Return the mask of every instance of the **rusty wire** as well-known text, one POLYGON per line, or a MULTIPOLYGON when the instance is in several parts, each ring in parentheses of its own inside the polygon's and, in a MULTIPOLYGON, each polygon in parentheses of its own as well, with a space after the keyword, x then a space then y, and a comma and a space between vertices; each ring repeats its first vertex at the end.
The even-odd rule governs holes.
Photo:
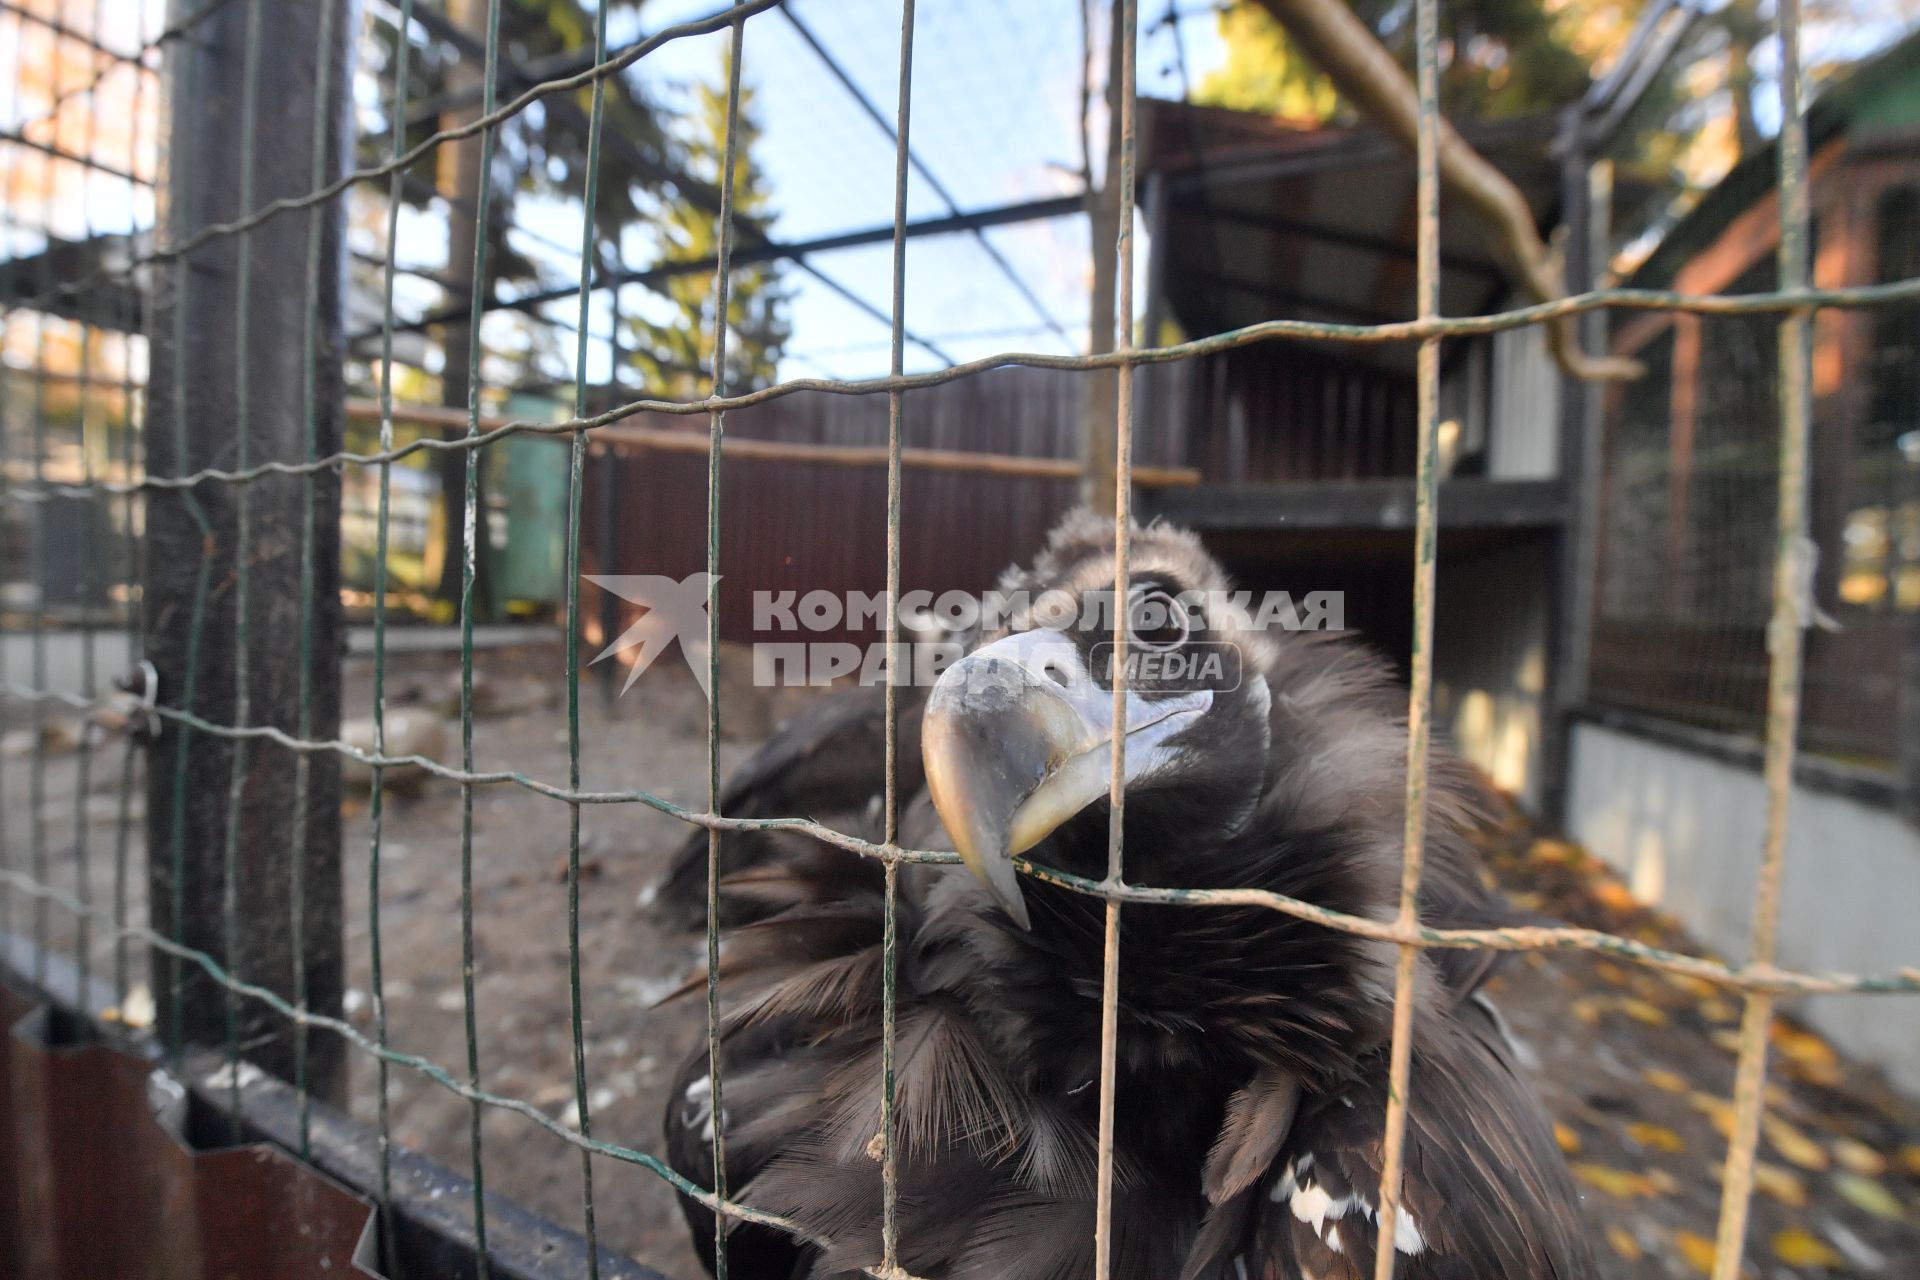
MULTIPOLYGON (((1767 629, 1769 668, 1763 774, 1768 794, 1762 862, 1754 887, 1749 963, 1769 965, 1775 957, 1786 847, 1788 814, 1798 736, 1805 628, 1810 625, 1807 503, 1811 409, 1811 315, 1804 308, 1784 314, 1779 325, 1779 397, 1781 420, 1772 618, 1767 629)), ((1775 997, 1764 989, 1747 992, 1740 1031, 1733 1097, 1734 1113, 1725 1165, 1711 1280, 1739 1280, 1751 1200, 1775 997)), ((1804 108, 1801 98, 1800 0, 1778 0, 1777 20, 1780 42, 1779 92, 1782 122, 1778 144, 1779 285, 1790 288, 1807 283, 1810 217, 1804 108)))
MULTIPOLYGON (((1441 338, 1436 335, 1421 339, 1417 362, 1416 522, 1414 543, 1413 622, 1407 740, 1402 863, 1396 923, 1403 931, 1417 926, 1420 884, 1424 862, 1431 727, 1439 465, 1438 440, 1441 338)), ((1413 1011, 1420 952, 1404 941, 1397 953, 1375 1252, 1374 1280, 1392 1280, 1397 1259, 1396 1230, 1400 1211, 1414 1031, 1413 1011)), ((1417 313, 1422 321, 1437 319, 1440 303, 1438 117, 1438 0, 1417 0, 1415 12, 1416 71, 1418 100, 1416 222, 1417 252, 1417 313)))
MULTIPOLYGON (((1780 288, 1733 297, 1610 289, 1480 316, 1442 317, 1439 308, 1437 0, 1418 0, 1415 13, 1418 86, 1417 317, 1404 323, 1364 326, 1276 320, 1168 347, 1137 346, 1132 332, 1136 0, 1116 0, 1114 38, 1120 40, 1118 192, 1122 211, 1114 247, 1119 319, 1115 351, 1090 357, 1005 353, 920 375, 903 373, 906 212, 914 0, 902 0, 897 119, 890 366, 883 379, 794 379, 742 394, 728 394, 726 362, 735 153, 745 22, 779 0, 741 0, 725 10, 663 31, 609 59, 601 26, 595 63, 576 75, 535 85, 500 108, 489 99, 481 116, 370 166, 185 236, 174 235, 122 268, 51 286, 15 309, 43 312, 48 301, 156 263, 183 267, 193 249, 226 236, 239 238, 281 213, 322 208, 359 181, 393 178, 446 143, 493 131, 545 96, 590 86, 598 93, 606 80, 669 40, 728 29, 731 38, 710 396, 692 401, 641 399, 589 416, 580 393, 575 417, 559 423, 516 421, 481 430, 476 322, 467 435, 393 447, 391 387, 383 378, 381 449, 287 462, 276 461, 138 479, 7 486, 5 501, 42 502, 51 496, 97 497, 248 483, 270 475, 318 476, 348 465, 381 468, 383 532, 390 464, 427 450, 469 452, 463 626, 470 642, 475 515, 472 483, 482 449, 516 434, 572 435, 577 457, 585 432, 645 412, 708 416, 708 591, 719 577, 720 464, 726 412, 803 391, 888 396, 887 601, 899 595, 903 402, 907 392, 1010 365, 1113 373, 1117 380, 1115 435, 1116 598, 1126 599, 1129 569, 1135 370, 1280 338, 1419 344, 1414 617, 1402 875, 1397 910, 1391 921, 1353 916, 1259 889, 1171 889, 1131 884, 1124 879, 1126 625, 1115 612, 1108 861, 1105 878, 1095 881, 1016 860, 1022 873, 1105 901, 1095 1227, 1095 1274, 1105 1280, 1111 1261, 1121 905, 1259 906, 1398 947, 1375 1280, 1391 1280, 1413 1046, 1412 991, 1422 949, 1589 950, 1740 991, 1746 997, 1714 1278, 1734 1280, 1740 1268, 1764 1086, 1768 1032, 1778 999, 1805 994, 1920 993, 1920 968, 1875 975, 1788 972, 1774 965, 1788 802, 1792 784, 1804 625, 1811 318, 1818 308, 1886 305, 1920 300, 1920 280, 1845 289, 1808 288, 1806 131, 1799 72, 1799 2, 1781 0, 1780 288), (1751 954, 1741 966, 1665 950, 1601 931, 1561 927, 1441 930, 1418 919, 1431 713, 1439 358, 1444 339, 1488 334, 1609 308, 1780 316, 1780 480, 1767 724, 1767 837, 1754 899, 1751 954)), ((731 819, 720 813, 718 611, 709 607, 708 805, 700 812, 642 790, 583 792, 576 762, 564 788, 514 772, 472 768, 471 666, 463 672, 463 763, 457 768, 418 755, 388 756, 381 733, 372 751, 267 725, 223 724, 175 706, 155 714, 206 738, 356 759, 379 771, 405 765, 459 783, 469 825, 474 787, 510 784, 565 802, 573 811, 571 951, 577 964, 578 814, 581 805, 641 804, 709 831, 707 1039, 712 1112, 722 1115, 718 943, 719 836, 728 830, 794 830, 885 865, 882 1099, 883 1253, 868 1274, 900 1280, 894 1063, 897 875, 901 863, 952 863, 955 855, 898 845, 896 672, 887 678, 885 832, 877 844, 799 818, 731 819)), ((412 1068, 472 1105, 475 1227, 485 1248, 478 1116, 484 1106, 518 1113, 586 1153, 637 1164, 714 1211, 718 1274, 726 1276, 728 1224, 743 1220, 807 1236, 799 1224, 728 1198, 723 1124, 713 1125, 714 1187, 700 1188, 650 1155, 590 1136, 577 984, 573 997, 578 1134, 527 1103, 481 1088, 473 1016, 470 879, 463 908, 468 1059, 465 1077, 388 1046, 382 1007, 376 1037, 236 976, 212 957, 50 885, 37 864, 31 875, 0 867, 0 884, 203 970, 231 999, 263 1002, 298 1028, 333 1032, 382 1064, 412 1068)), ((0 695, 41 708, 50 701, 93 712, 108 704, 92 696, 50 692, 37 669, 35 684, 0 683, 0 695)), ((176 40, 224 0, 213 0, 132 55, 176 40)), ((582 273, 592 247, 593 198, 586 199, 582 273)), ((889 653, 898 620, 888 608, 889 653)))
MULTIPOLYGON (((1129 628, 1125 603, 1129 598, 1133 433, 1132 412, 1134 369, 1124 362, 1116 366, 1113 510, 1115 519, 1114 598, 1117 603, 1112 626, 1109 812, 1105 890, 1124 887, 1124 828, 1129 628)), ((1116 0, 1110 39, 1120 41, 1118 111, 1119 171, 1105 175, 1106 183, 1116 187, 1117 227, 1114 254, 1116 318, 1111 318, 1115 352, 1123 355, 1133 349, 1133 212, 1136 154, 1137 0, 1116 0)), ((1110 891, 1105 897, 1101 999, 1100 1056, 1096 1148, 1095 1280, 1107 1280, 1111 1265, 1120 967, 1120 897, 1110 891)))

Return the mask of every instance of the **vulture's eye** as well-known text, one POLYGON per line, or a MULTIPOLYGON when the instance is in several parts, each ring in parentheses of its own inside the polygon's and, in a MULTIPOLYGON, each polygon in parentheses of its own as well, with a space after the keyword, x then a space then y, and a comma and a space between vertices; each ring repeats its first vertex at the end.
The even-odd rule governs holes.
POLYGON ((1152 589, 1136 595, 1129 611, 1129 630, 1135 642, 1147 649, 1164 650, 1176 648, 1187 640, 1191 632, 1191 621, 1184 607, 1162 590, 1152 589))

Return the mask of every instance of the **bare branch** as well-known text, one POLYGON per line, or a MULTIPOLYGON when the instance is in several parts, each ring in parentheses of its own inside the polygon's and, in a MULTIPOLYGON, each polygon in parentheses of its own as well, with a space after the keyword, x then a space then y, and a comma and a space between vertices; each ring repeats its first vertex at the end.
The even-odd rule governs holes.
MULTIPOLYGON (((1258 0, 1354 106, 1411 150, 1416 144, 1419 99, 1413 82, 1370 30, 1342 0, 1258 0)), ((1510 180, 1462 139, 1445 119, 1438 120, 1438 164, 1444 189, 1461 198, 1489 226, 1503 271, 1515 286, 1536 302, 1552 302, 1567 296, 1560 261, 1537 232, 1529 205, 1510 180)), ((1581 349, 1571 318, 1560 318, 1548 325, 1549 346, 1558 365, 1570 376, 1584 380, 1634 379, 1643 371, 1639 362, 1608 356, 1591 357, 1581 349)))

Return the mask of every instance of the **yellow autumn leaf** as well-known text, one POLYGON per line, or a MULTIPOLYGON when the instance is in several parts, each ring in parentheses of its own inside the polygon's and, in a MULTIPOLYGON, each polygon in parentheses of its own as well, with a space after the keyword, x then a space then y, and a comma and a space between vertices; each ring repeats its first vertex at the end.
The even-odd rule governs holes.
POLYGON ((1740 1038, 1737 1031, 1729 1027, 1717 1028, 1711 1033, 1710 1038, 1714 1044, 1732 1054, 1738 1054, 1740 1050, 1740 1038))
POLYGON ((1595 971, 1598 976, 1610 983, 1623 986, 1628 984, 1630 980, 1626 970, 1611 961, 1600 961, 1595 964, 1595 971))
POLYGON ((1644 1000, 1634 997, 1622 997, 1618 1003, 1620 1009, 1634 1019, 1650 1026, 1666 1026, 1669 1021, 1668 1015, 1658 1007, 1644 1000))
POLYGON ((1700 1002, 1699 1009, 1702 1016, 1711 1022, 1722 1023, 1733 1023, 1739 1019, 1738 1009, 1729 1001, 1716 997, 1711 997, 1700 1002))
POLYGON ((1622 1199, 1651 1198, 1656 1192, 1651 1180, 1645 1175, 1588 1162, 1575 1162, 1569 1167, 1577 1179, 1606 1194, 1622 1199))
POLYGON ((1593 998, 1583 997, 1574 1001, 1569 1008, 1577 1019, 1588 1025, 1595 1025, 1600 1021, 1601 1013, 1600 1002, 1593 998))
POLYGON ((1681 1188, 1677 1179, 1664 1169, 1654 1168, 1648 1170, 1644 1176, 1656 1194, 1663 1196, 1673 1196, 1678 1194, 1681 1188))
POLYGON ((1770 1112, 1762 1117, 1762 1128, 1769 1143, 1776 1152, 1789 1162, 1803 1169, 1822 1171, 1828 1168, 1831 1162, 1825 1148, 1801 1131, 1770 1112))
POLYGON ((1562 1151, 1567 1154, 1577 1154, 1581 1149, 1582 1143, 1578 1133, 1563 1123, 1555 1122, 1554 1127, 1554 1133, 1556 1141, 1562 1151))
POLYGON ((1884 1218, 1896 1220, 1905 1217, 1901 1204, 1880 1182, 1853 1173, 1842 1172, 1834 1175, 1834 1186, 1851 1204, 1865 1212, 1884 1218))
POLYGON ((1616 881, 1604 881, 1593 886, 1592 893, 1600 904, 1621 913, 1637 910, 1641 905, 1626 887, 1616 881))
POLYGON ((1764 1161, 1757 1161, 1754 1170, 1754 1183, 1759 1191, 1792 1208, 1804 1208, 1809 1201, 1804 1183, 1800 1177, 1785 1167, 1764 1161))
POLYGON ((1688 1085, 1685 1079, 1676 1073, 1656 1068, 1648 1068, 1642 1074, 1648 1083, 1659 1090, 1672 1094, 1685 1094, 1688 1090, 1688 1085))
POLYGON ((1778 1232, 1772 1239, 1773 1252, 1780 1261, 1790 1266, 1828 1268, 1842 1266, 1846 1260, 1836 1250, 1803 1228, 1791 1227, 1778 1232))
POLYGON ((1579 847, 1561 840, 1541 839, 1534 842, 1529 851, 1530 857, 1536 862, 1548 864, 1570 864, 1577 865, 1583 855, 1579 847))
POLYGON ((1686 1151, 1686 1141, 1673 1130, 1664 1126, 1647 1122, 1636 1122, 1628 1125, 1626 1129, 1627 1136, 1640 1145, 1671 1154, 1677 1154, 1686 1151))
POLYGON ((1837 1054, 1827 1042, 1813 1033, 1776 1021, 1770 1034, 1774 1045, 1795 1071, 1804 1078, 1819 1084, 1837 1084, 1840 1078, 1840 1068, 1837 1054))
POLYGON ((1695 1092, 1689 1095, 1689 1103, 1709 1119, 1716 1131, 1724 1138, 1730 1138, 1733 1126, 1734 1108, 1732 1102, 1703 1092, 1695 1092))
POLYGON ((1878 1178, 1887 1171, 1888 1163, 1886 1157, 1863 1142, 1847 1137, 1840 1137, 1833 1140, 1829 1145, 1836 1162, 1847 1171, 1869 1178, 1878 1178))
POLYGON ((1660 977, 1670 985, 1698 999, 1708 999, 1716 996, 1720 990, 1716 985, 1693 975, 1662 971, 1658 971, 1660 977))
POLYGON ((1915 1177, 1920 1177, 1920 1144, 1907 1144, 1902 1147, 1898 1155, 1899 1163, 1906 1173, 1915 1177))
POLYGON ((1675 1234, 1675 1244, 1681 1255, 1692 1268, 1704 1274, 1712 1274, 1717 1250, 1713 1241, 1691 1232, 1682 1231, 1675 1234))
POLYGON ((1643 1256, 1643 1250, 1633 1235, 1625 1229, 1617 1225, 1606 1228, 1606 1237, 1610 1245, 1620 1257, 1630 1262, 1639 1261, 1643 1256))

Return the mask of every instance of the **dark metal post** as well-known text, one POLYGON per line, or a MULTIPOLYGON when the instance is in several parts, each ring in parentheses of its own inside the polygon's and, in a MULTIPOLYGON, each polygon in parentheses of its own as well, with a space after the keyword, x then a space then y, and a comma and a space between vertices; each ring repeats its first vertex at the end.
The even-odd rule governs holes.
POLYGON ((1901 780, 1904 812, 1909 822, 1920 826, 1920 615, 1908 621, 1901 666, 1901 712, 1899 724, 1901 780))
MULTIPOLYGON (((1902 809, 1908 821, 1920 826, 1920 612, 1916 612, 1906 621, 1899 674, 1898 764, 1902 789, 1902 809)), ((1904 495, 1909 509, 1920 508, 1920 435, 1904 437, 1904 495)))
MULTIPOLYGON (((146 451, 150 475, 163 476, 234 466, 244 431, 249 464, 307 459, 306 353, 315 341, 314 454, 335 453, 342 444, 343 209, 336 199, 315 212, 282 212, 251 229, 249 279, 240 280, 240 235, 222 235, 153 270, 152 357, 146 451), (309 227, 322 220, 316 308, 305 306, 309 227), (248 289, 246 339, 237 332, 236 305, 248 289)), ((225 727, 236 722, 236 668, 247 671, 247 722, 293 732, 299 720, 298 626, 303 486, 314 485, 310 734, 321 741, 337 737, 340 717, 339 482, 324 470, 311 476, 266 476, 245 485, 250 527, 246 546, 237 545, 240 484, 217 481, 152 493, 147 504, 144 576, 147 656, 158 669, 160 703, 225 727), (238 662, 235 572, 243 556, 248 567, 247 654, 238 662)), ((236 977, 294 1000, 294 946, 303 953, 309 1009, 338 1015, 342 989, 340 761, 331 751, 311 755, 304 848, 292 848, 295 754, 270 742, 250 742, 239 811, 236 945, 229 955, 222 907, 232 738, 168 718, 151 752, 148 779, 149 910, 154 930, 211 956, 236 977), (304 859, 304 937, 294 938, 291 894, 295 859, 304 859)), ((242 165, 252 165, 253 207, 307 192, 311 181, 316 112, 334 121, 327 171, 343 172, 348 153, 347 49, 354 24, 335 15, 333 42, 320 48, 321 5, 345 0, 251 0, 222 7, 169 49, 159 221, 163 245, 178 245, 200 227, 241 217, 242 165), (251 148, 243 146, 242 93, 251 75, 258 90, 251 148), (327 101, 316 98, 321 58, 332 61, 327 101), (257 22, 257 64, 248 61, 249 21, 257 22)), ((161 1034, 216 1045, 226 1036, 227 994, 199 965, 156 952, 153 971, 161 1034)), ((238 1041, 247 1058, 288 1079, 294 1072, 294 1039, 289 1021, 255 1000, 239 1001, 238 1041)), ((337 1097, 344 1085, 344 1045, 333 1036, 312 1036, 308 1078, 316 1094, 337 1097)))
MULTIPOLYGON (((1592 595, 1597 543, 1602 414, 1601 386, 1562 375, 1558 456, 1560 475, 1567 495, 1566 518, 1554 541, 1549 568, 1549 658, 1543 715, 1541 809, 1545 821, 1556 828, 1565 824, 1571 786, 1573 720, 1586 695, 1592 621, 1592 595)), ((1567 229, 1565 287, 1569 294, 1591 290, 1608 253, 1612 173, 1606 161, 1594 161, 1585 132, 1587 116, 1582 104, 1567 108, 1557 146, 1562 175, 1562 221, 1567 229)), ((1590 353, 1603 349, 1607 339, 1606 314, 1592 311, 1575 320, 1581 347, 1590 353)))

